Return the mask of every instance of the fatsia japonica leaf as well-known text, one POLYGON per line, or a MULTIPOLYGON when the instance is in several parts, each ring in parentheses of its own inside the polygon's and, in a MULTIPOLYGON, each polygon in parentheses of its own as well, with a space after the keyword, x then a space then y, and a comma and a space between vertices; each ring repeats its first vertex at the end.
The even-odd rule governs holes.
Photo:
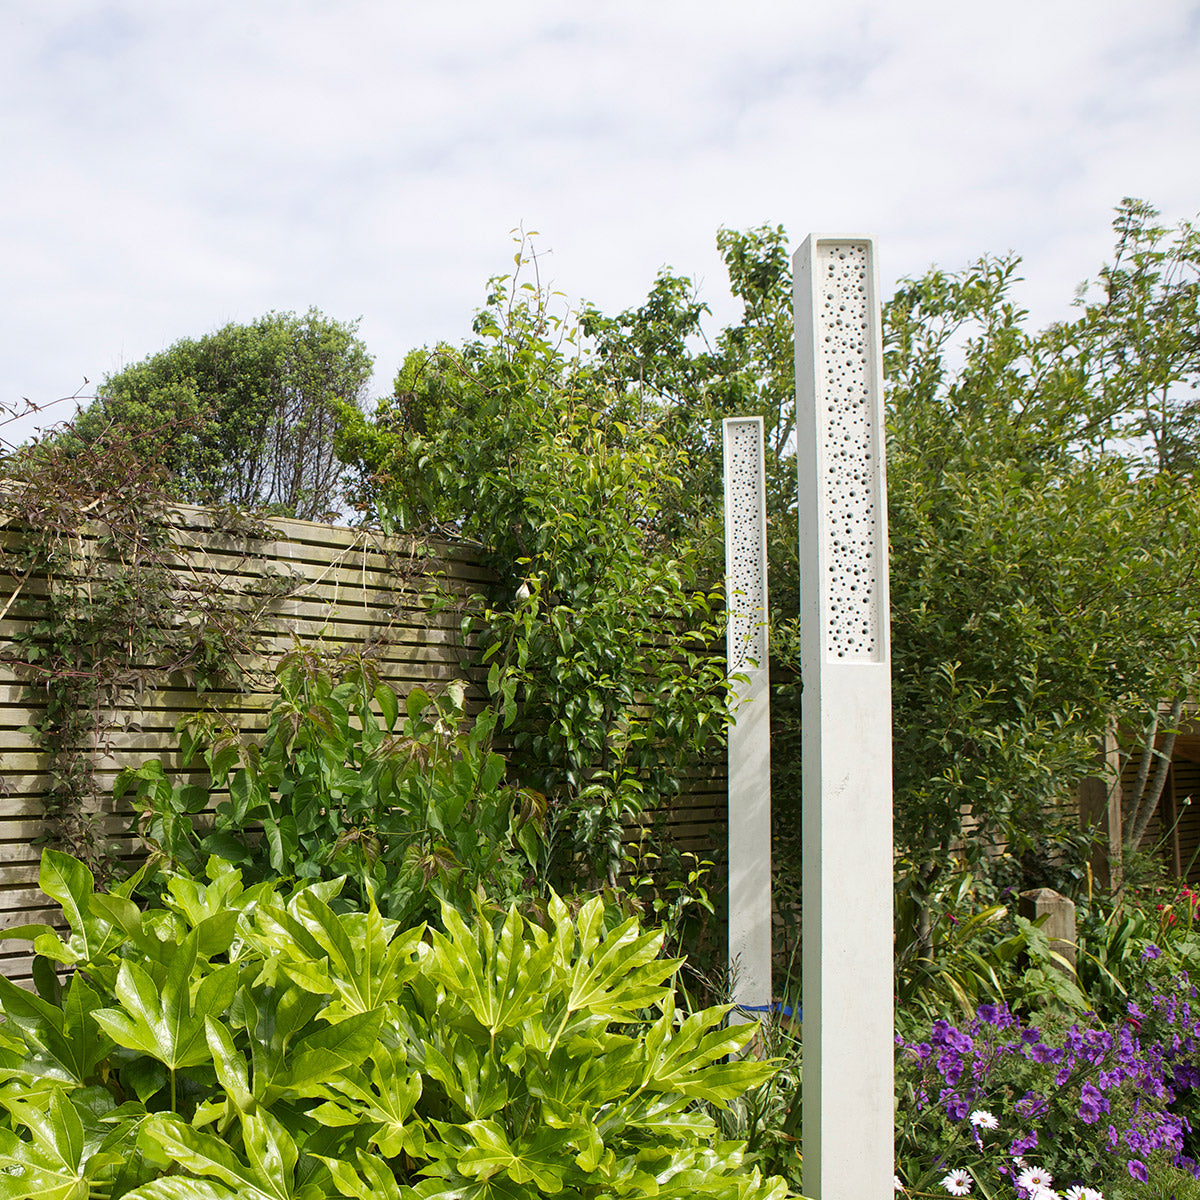
POLYGON ((401 1200, 401 1190, 390 1167, 377 1157, 357 1150, 357 1171, 348 1160, 319 1156, 328 1168, 334 1184, 340 1194, 355 1200, 401 1200))
POLYGON ((445 1141, 430 1144, 435 1160, 423 1171, 445 1177, 485 1181, 501 1175, 517 1185, 533 1184, 540 1192, 553 1194, 562 1190, 565 1172, 571 1160, 563 1154, 568 1138, 559 1131, 535 1128, 530 1134, 511 1141, 503 1126, 495 1120, 485 1120, 452 1127, 437 1123, 445 1141))
POLYGON ((82 975, 75 974, 69 983, 60 1007, 0 977, 0 1006, 10 1027, 21 1031, 28 1052, 20 1067, 36 1075, 82 1084, 86 1083, 112 1046, 112 1041, 97 1028, 91 1018, 101 1003, 99 996, 91 989, 82 975))
POLYGON ((242 1139, 247 1161, 239 1157, 228 1143, 220 1138, 197 1130, 175 1117, 156 1117, 147 1122, 146 1131, 181 1168, 194 1174, 216 1180, 230 1188, 240 1200, 321 1200, 325 1193, 314 1182, 296 1187, 295 1173, 299 1153, 295 1141, 279 1122, 268 1114, 242 1116, 242 1139))
POLYGON ((228 1029, 221 1021, 207 1015, 204 1019, 206 1039, 218 1079, 225 1091, 227 1098, 242 1113, 252 1112, 255 1108, 255 1099, 250 1087, 248 1067, 245 1057, 236 1047, 228 1029))
POLYGON ((467 1119, 490 1117, 505 1107, 511 1098, 507 1074, 493 1056, 454 1029, 443 1031, 429 1029, 422 1050, 422 1067, 425 1073, 443 1087, 450 1102, 467 1119))
POLYGON ((366 1012, 356 1013, 332 1024, 325 1024, 296 1041, 288 1060, 276 1075, 274 1081, 276 1085, 305 1095, 313 1085, 326 1081, 331 1072, 360 1064, 378 1043, 386 1009, 379 1008, 366 1012))
POLYGON ((118 1155, 96 1152, 94 1141, 86 1136, 84 1122, 72 1102, 62 1090, 52 1092, 48 1108, 44 1110, 34 1104, 8 1099, 4 1102, 15 1126, 24 1126, 32 1134, 28 1142, 9 1130, 0 1131, 0 1200, 88 1200, 94 1173, 120 1160, 118 1155))
POLYGON ((205 1017, 223 1014, 232 1001, 237 984, 238 964, 228 964, 215 968, 200 981, 193 1000, 190 984, 196 957, 197 934, 194 930, 175 951, 161 988, 143 967, 133 960, 122 961, 114 990, 122 1007, 97 1010, 92 1017, 116 1043, 154 1058, 172 1070, 203 1063, 210 1057, 205 1032, 205 1017))
POLYGON ((94 912, 95 882, 91 870, 67 854, 47 848, 43 853, 38 885, 44 893, 59 903, 71 929, 71 936, 65 944, 54 934, 42 934, 35 939, 37 953, 64 963, 96 963, 124 940, 123 932, 94 912))
POLYGON ((774 1064, 755 1060, 724 1061, 739 1054, 756 1034, 757 1024, 724 1025, 722 1021, 729 1009, 723 1006, 691 1015, 676 1026, 673 1000, 669 998, 661 1015, 646 1036, 647 1062, 643 1086, 649 1090, 673 1093, 722 1105, 769 1079, 775 1070, 774 1064))
POLYGON ((368 1012, 398 998, 408 980, 417 973, 415 954, 423 933, 423 926, 398 935, 398 923, 383 918, 373 903, 366 912, 336 913, 313 888, 305 888, 285 907, 263 904, 258 906, 252 935, 271 966, 310 992, 333 996, 329 1010, 331 1020, 343 1014, 368 1012))
POLYGON ((152 1181, 124 1194, 123 1200, 238 1200, 244 1193, 207 1180, 187 1179, 176 1176, 167 1176, 152 1181))
MULTIPOLYGON (((566 1004, 569 1012, 584 1012, 611 1020, 634 1020, 638 1013, 662 998, 662 983, 678 969, 679 961, 658 959, 663 937, 661 931, 642 932, 632 917, 607 935, 603 934, 603 903, 597 896, 582 907, 576 922, 577 936, 566 1004)), ((560 930, 564 918, 558 917, 560 930)))
POLYGON ((526 925, 514 907, 509 909, 498 940, 485 916, 480 913, 471 929, 452 906, 442 905, 446 935, 431 930, 432 952, 425 967, 426 973, 445 985, 455 1002, 465 1005, 491 1035, 522 1020, 544 1006, 544 975, 553 954, 549 944, 532 945, 523 935, 526 925))
POLYGON ((369 1139, 387 1157, 394 1158, 403 1152, 414 1158, 425 1152, 424 1127, 412 1114, 423 1089, 421 1072, 410 1069, 405 1051, 377 1045, 369 1060, 361 1067, 349 1067, 334 1074, 318 1094, 329 1096, 331 1100, 311 1111, 310 1116, 328 1125, 375 1124, 369 1139))

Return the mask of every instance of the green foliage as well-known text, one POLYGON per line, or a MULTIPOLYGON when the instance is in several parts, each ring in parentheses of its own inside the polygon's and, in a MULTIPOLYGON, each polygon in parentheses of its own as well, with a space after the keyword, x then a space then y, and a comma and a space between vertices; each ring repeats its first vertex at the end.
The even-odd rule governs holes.
POLYGON ((1092 308, 1078 321, 1033 333, 1012 295, 1018 260, 982 260, 956 276, 937 270, 905 284, 885 309, 894 687, 897 744, 895 790, 899 842, 916 858, 932 863, 959 835, 964 810, 970 813, 976 847, 989 837, 1006 841, 1017 858, 1063 837, 1046 819, 1052 800, 1088 772, 1109 723, 1138 714, 1185 687, 1194 667, 1200 619, 1185 581, 1196 569, 1197 493, 1188 479, 1146 473, 1137 443, 1119 444, 1116 436, 1135 432, 1111 385, 1109 364, 1144 352, 1135 325, 1101 321, 1092 308))
POLYGON ((515 565, 528 595, 487 608, 481 641, 492 691, 508 703, 512 762, 522 778, 549 797, 549 875, 558 879, 571 862, 589 864, 600 877, 614 878, 620 860, 623 819, 654 808, 677 793, 682 768, 722 741, 725 716, 725 669, 717 647, 722 633, 719 596, 695 589, 690 562, 648 542, 646 530, 658 517, 663 489, 675 486, 676 457, 659 437, 645 437, 639 447, 613 445, 601 428, 568 427, 520 466, 511 495, 523 495, 528 534, 515 565))
POLYGON ((779 1064, 772 1077, 749 1089, 714 1116, 724 1135, 746 1141, 747 1161, 760 1166, 764 1173, 785 1178, 790 1188, 798 1192, 802 1182, 801 1128, 802 1114, 802 1041, 799 1024, 788 1005, 784 1010, 762 1017, 754 1047, 756 1053, 779 1064))
POLYGON ((1105 1019, 1117 1019, 1125 1014, 1132 997, 1160 988, 1182 971, 1194 970, 1200 958, 1200 932, 1197 928, 1197 897, 1191 889, 1181 884, 1173 888, 1124 889, 1115 904, 1097 896, 1077 907, 1077 931, 1079 976, 1096 1011, 1105 1019))
POLYGON ((1054 950, 1040 925, 1010 912, 1006 905, 989 898, 969 869, 943 872, 932 880, 902 861, 898 868, 895 896, 895 974, 897 1027, 904 1031, 956 1013, 964 1020, 972 1019, 981 1003, 1006 1004, 1015 1012, 1047 1004, 1082 1013, 1094 1007, 1063 957, 1054 950))
MULTIPOLYGON (((745 231, 719 230, 716 240, 728 273, 730 292, 743 303, 742 322, 722 329, 710 342, 701 323, 709 308, 699 300, 693 281, 667 270, 660 272, 644 305, 608 318, 588 304, 579 318, 582 332, 590 341, 592 370, 610 389, 636 400, 642 421, 654 424, 672 443, 686 451, 689 468, 681 502, 669 527, 672 538, 699 541, 713 575, 721 573, 722 531, 718 518, 723 488, 720 421, 725 417, 759 415, 764 419, 768 509, 773 513, 790 513, 795 503, 794 428, 794 371, 790 261, 783 227, 765 225, 745 231)), ((781 523, 769 529, 769 555, 782 613, 795 612, 796 553, 794 532, 781 523)))
POLYGON ((1159 223, 1159 212, 1146 202, 1126 197, 1118 207, 1113 225, 1117 240, 1113 261, 1102 268, 1098 278, 1099 296, 1091 299, 1089 288, 1081 295, 1085 341, 1092 371, 1099 381, 1104 413, 1110 415, 1109 439, 1131 446, 1146 465, 1158 471, 1193 477, 1200 462, 1200 406, 1193 395, 1200 382, 1200 234, 1187 220, 1171 231, 1159 223))
MULTIPOLYGON (((971 823, 968 851, 989 839, 1004 841, 1031 875, 1080 850, 1072 830, 1046 817, 1050 804, 1093 768, 1099 736, 1114 719, 1144 726, 1143 712, 1186 687, 1196 659, 1197 614, 1187 582, 1197 570, 1197 495, 1186 467, 1194 434, 1198 307, 1196 232, 1187 222, 1168 232, 1143 202, 1125 201, 1117 211, 1115 261, 1100 272, 1101 297, 1082 294, 1079 319, 1035 331, 1014 298, 1020 260, 985 258, 956 274, 937 269, 903 284, 884 308, 895 733, 895 797, 898 844, 930 873, 971 823)), ((719 417, 760 411, 766 421, 773 675, 776 679, 772 764, 777 833, 799 825, 799 710, 796 699, 795 559, 790 275, 782 228, 719 234, 733 293, 744 301, 742 321, 707 340, 701 322, 706 310, 688 279, 661 273, 644 305, 611 318, 585 311, 584 330, 595 340, 595 373, 670 429, 672 441, 690 450, 685 502, 671 525, 719 570, 717 526, 708 519, 720 496, 719 417)), ((797 847, 777 837, 780 864, 798 865, 797 847)))
POLYGON ((142 437, 166 469, 175 498, 201 504, 226 503, 242 508, 268 507, 274 512, 308 519, 337 507, 339 468, 332 449, 337 403, 356 405, 371 371, 371 358, 356 335, 357 323, 340 323, 310 309, 305 315, 270 313, 247 325, 232 324, 199 339, 183 339, 167 349, 104 379, 94 404, 80 417, 70 441, 89 443, 115 427, 142 437))
POLYGON ((442 900, 467 909, 473 889, 484 885, 495 900, 508 903, 540 861, 544 802, 540 795, 505 783, 506 763, 491 747, 497 716, 489 709, 467 722, 463 686, 455 682, 435 696, 416 686, 402 697, 380 679, 371 662, 361 658, 338 673, 316 654, 297 649, 282 658, 276 670, 277 693, 262 740, 249 741, 203 717, 181 722, 181 766, 206 771, 208 783, 172 782, 158 759, 122 772, 113 791, 118 798, 130 792, 142 813, 137 825, 144 839, 175 864, 197 872, 211 854, 241 865, 248 880, 293 876, 303 880, 349 878, 349 896, 362 903, 369 894, 391 920, 415 921, 434 917, 442 900))
POLYGON ((682 764, 724 736, 725 692, 717 598, 698 585, 696 549, 686 540, 671 545, 663 531, 680 509, 688 462, 654 419, 640 420, 637 396, 614 389, 572 350, 580 333, 568 319, 551 313, 549 296, 514 278, 493 280, 489 304, 475 322, 480 339, 458 350, 445 346, 409 355, 397 379, 395 396, 370 420, 348 411, 338 449, 357 472, 359 501, 385 525, 435 529, 478 542, 497 577, 478 630, 491 693, 508 729, 510 763, 518 779, 548 797, 545 878, 577 882, 580 869, 612 882, 620 865, 622 823, 676 794, 682 764))
POLYGON ((130 885, 99 895, 83 865, 47 851, 41 886, 63 902, 72 932, 66 941, 44 926, 7 932, 30 939, 43 959, 75 966, 62 987, 45 971, 46 994, 30 994, 0 979, 0 1060, 8 1078, 0 1088, 0 1194, 9 1200, 101 1194, 114 1200, 232 1199, 313 1200, 334 1195, 375 1200, 557 1196, 709 1196, 737 1200, 782 1200, 787 1186, 743 1165, 743 1146, 720 1138, 704 1106, 723 1107, 771 1075, 770 1065, 726 1059, 744 1047, 754 1027, 722 1028, 723 1008, 681 1017, 675 1010, 671 980, 678 963, 659 957, 660 938, 627 920, 607 931, 603 903, 595 898, 574 915, 553 896, 544 927, 526 923, 513 908, 494 916, 483 901, 469 920, 446 905, 443 930, 402 929, 373 906, 334 911, 337 882, 310 883, 289 894, 275 882, 246 887, 234 866, 213 858, 206 880, 171 874, 161 908, 143 912, 129 901, 130 885))

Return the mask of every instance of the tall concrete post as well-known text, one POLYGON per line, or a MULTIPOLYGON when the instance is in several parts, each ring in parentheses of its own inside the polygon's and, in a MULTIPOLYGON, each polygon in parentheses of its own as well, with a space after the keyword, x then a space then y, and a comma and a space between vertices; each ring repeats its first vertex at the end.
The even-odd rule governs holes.
POLYGON ((768 661, 766 520, 763 419, 751 417, 723 420, 726 563, 727 657, 729 674, 744 677, 734 682, 728 746, 729 955, 733 984, 734 1019, 750 1019, 768 1012, 772 1001, 771 922, 770 702, 768 661))
POLYGON ((811 235, 794 257, 802 662, 803 848, 803 1192, 814 1200, 884 1200, 893 1196, 893 1001, 891 735, 886 506, 879 301, 874 246, 871 238, 811 235))

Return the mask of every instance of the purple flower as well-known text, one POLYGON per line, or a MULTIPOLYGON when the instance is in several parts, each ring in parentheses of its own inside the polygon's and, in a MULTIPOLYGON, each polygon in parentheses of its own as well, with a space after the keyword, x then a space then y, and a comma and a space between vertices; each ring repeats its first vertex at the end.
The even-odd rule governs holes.
POLYGON ((990 1025, 999 1026, 1007 1011, 1004 1006, 996 1006, 988 1004, 978 1006, 977 1015, 979 1020, 990 1025))
POLYGON ((1090 1083, 1086 1082, 1081 1087, 1081 1099, 1078 1111, 1079 1118, 1088 1124, 1093 1124, 1098 1121, 1101 1115, 1109 1111, 1109 1103, 1102 1093, 1090 1083))
POLYGON ((1130 1159, 1127 1163, 1127 1168, 1130 1176, 1136 1180, 1143 1182, 1148 1182, 1149 1178, 1149 1174, 1147 1166, 1139 1160, 1135 1159, 1130 1159))
POLYGON ((1177 1090, 1188 1088, 1194 1089, 1200 1087, 1200 1072, 1194 1064, 1189 1062, 1182 1062, 1175 1065, 1173 1075, 1173 1087, 1177 1090))
POLYGON ((1146 946, 1141 955, 1142 961, 1153 960, 1158 959, 1161 955, 1161 951, 1155 944, 1151 943, 1146 946))
POLYGON ((1036 1148, 1038 1143, 1037 1131, 1031 1131, 1027 1136, 1015 1139, 1011 1144, 1009 1150, 1010 1157, 1017 1158, 1036 1148))

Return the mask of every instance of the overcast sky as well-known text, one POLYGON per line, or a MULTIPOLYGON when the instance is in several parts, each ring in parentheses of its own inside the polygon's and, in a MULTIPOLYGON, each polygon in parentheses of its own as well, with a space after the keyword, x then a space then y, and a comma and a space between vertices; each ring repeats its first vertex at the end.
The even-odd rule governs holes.
POLYGON ((171 344, 276 309, 355 319, 376 361, 375 393, 385 391, 405 350, 429 341, 463 339, 488 277, 512 268, 511 228, 538 229, 544 277, 568 296, 613 311, 639 303, 662 265, 696 276, 719 318, 734 317, 714 239, 717 228, 783 223, 795 247, 811 231, 875 235, 885 287, 934 263, 956 270, 984 252, 1018 251, 1026 260, 1024 300, 1041 323, 1067 315, 1074 288, 1109 255, 1111 209, 1126 194, 1151 200, 1172 223, 1200 211, 1200 4, 1181 0, 1010 0, 986 5, 965 0, 589 0, 0 0, 0 403, 52 400, 171 344))

